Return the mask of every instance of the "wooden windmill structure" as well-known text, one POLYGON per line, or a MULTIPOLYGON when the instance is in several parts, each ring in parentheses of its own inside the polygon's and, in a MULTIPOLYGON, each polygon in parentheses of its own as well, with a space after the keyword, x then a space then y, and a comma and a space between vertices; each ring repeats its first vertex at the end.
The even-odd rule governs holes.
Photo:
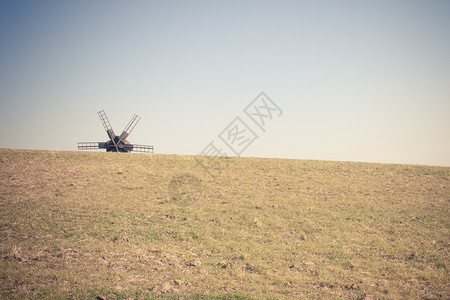
POLYGON ((107 133, 109 140, 105 142, 78 142, 78 150, 106 149, 107 152, 142 152, 153 153, 154 146, 131 144, 127 139, 127 138, 141 118, 137 114, 134 115, 128 124, 120 135, 121 136, 116 136, 108 119, 105 112, 103 110, 98 112, 98 115, 107 133))

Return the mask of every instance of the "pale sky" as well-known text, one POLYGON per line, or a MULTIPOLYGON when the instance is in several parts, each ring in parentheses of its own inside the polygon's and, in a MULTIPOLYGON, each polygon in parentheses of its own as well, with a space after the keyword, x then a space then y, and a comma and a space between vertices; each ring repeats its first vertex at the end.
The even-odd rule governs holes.
POLYGON ((450 1, 360 1, 0 1, 0 148, 75 150, 80 141, 106 141, 107 137, 96 112, 104 109, 118 135, 135 112, 143 118, 128 139, 133 143, 154 145, 156 153, 199 154, 212 140, 228 154, 233 154, 217 136, 238 116, 260 136, 240 156, 418 164, 450 166, 450 1), (273 119, 264 132, 248 119, 242 110, 263 90, 284 113, 273 119))

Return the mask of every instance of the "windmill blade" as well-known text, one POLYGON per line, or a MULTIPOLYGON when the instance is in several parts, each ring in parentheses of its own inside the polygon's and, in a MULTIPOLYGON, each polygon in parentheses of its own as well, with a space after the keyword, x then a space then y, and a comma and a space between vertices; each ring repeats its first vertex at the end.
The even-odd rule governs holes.
POLYGON ((103 126, 107 133, 109 138, 112 140, 114 140, 116 136, 113 130, 108 118, 107 118, 106 114, 103 110, 98 112, 98 115, 101 121, 103 126))
POLYGON ((121 142, 125 141, 126 139, 132 131, 141 118, 136 114, 135 114, 132 118, 119 137, 118 144, 121 142))
POLYGON ((154 149, 154 147, 153 146, 145 145, 139 145, 133 144, 132 147, 132 151, 137 152, 153 153, 154 149))
POLYGON ((106 114, 103 110, 98 112, 98 115, 109 137, 113 143, 117 151, 118 151, 118 149, 116 141, 115 142, 116 136, 108 119, 106 115, 106 114))
POLYGON ((79 142, 78 145, 78 150, 85 150, 100 149, 104 149, 106 148, 105 144, 107 143, 99 142, 79 142))

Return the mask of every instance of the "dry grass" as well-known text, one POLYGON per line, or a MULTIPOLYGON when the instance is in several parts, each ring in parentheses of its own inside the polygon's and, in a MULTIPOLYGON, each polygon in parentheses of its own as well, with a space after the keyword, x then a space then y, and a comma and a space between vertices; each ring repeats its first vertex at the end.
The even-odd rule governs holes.
POLYGON ((0 298, 29 298, 101 298, 114 299, 177 298, 218 299, 274 298, 425 299, 446 299, 450 297, 449 262, 449 236, 450 168, 418 166, 294 160, 241 158, 218 159, 208 170, 216 177, 210 177, 197 161, 208 163, 208 159, 190 156, 0 150, 0 298))

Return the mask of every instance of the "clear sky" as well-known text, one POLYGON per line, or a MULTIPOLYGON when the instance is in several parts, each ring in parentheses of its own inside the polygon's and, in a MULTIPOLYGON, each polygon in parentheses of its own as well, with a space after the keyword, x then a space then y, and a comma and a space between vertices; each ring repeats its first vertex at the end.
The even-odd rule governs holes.
POLYGON ((0 148, 76 150, 78 141, 107 141, 96 111, 105 110, 116 132, 120 133, 135 112, 143 118, 128 139, 134 143, 155 145, 155 153, 197 154, 212 141, 232 155, 217 136, 238 116, 253 127, 242 111, 262 90, 282 109, 283 114, 271 121, 265 132, 252 127, 259 136, 241 155, 246 156, 418 164, 450 166, 450 1, 168 1, 0 1, 0 148))

